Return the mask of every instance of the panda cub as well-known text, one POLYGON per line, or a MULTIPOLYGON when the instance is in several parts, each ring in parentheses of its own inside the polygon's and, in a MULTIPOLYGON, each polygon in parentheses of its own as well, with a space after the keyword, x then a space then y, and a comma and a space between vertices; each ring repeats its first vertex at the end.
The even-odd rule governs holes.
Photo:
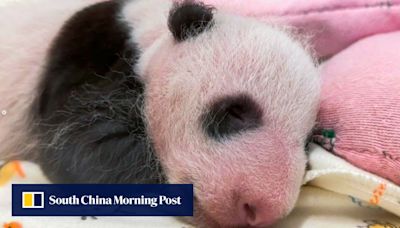
POLYGON ((94 3, 79 0, 59 1, 41 0, 40 3, 30 2, 19 3, 0 9, 0 79, 0 110, 6 111, 0 116, 0 160, 25 159, 38 163, 49 179, 56 183, 193 183, 195 193, 195 214, 192 223, 207 227, 268 226, 287 215, 294 206, 301 186, 306 164, 304 146, 316 120, 320 83, 313 60, 300 41, 293 38, 288 31, 276 25, 263 23, 253 19, 232 15, 201 2, 187 0, 176 2, 163 0, 101 1, 94 3))

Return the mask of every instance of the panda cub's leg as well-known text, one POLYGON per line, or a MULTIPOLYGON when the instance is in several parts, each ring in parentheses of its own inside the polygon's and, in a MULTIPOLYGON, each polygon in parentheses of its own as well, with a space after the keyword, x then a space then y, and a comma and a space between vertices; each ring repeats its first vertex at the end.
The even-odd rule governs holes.
POLYGON ((48 53, 48 58, 44 72, 42 76, 36 100, 32 106, 32 131, 39 139, 39 143, 36 156, 39 163, 47 176, 54 182, 75 183, 158 183, 164 180, 159 162, 154 154, 152 144, 146 132, 146 125, 143 115, 143 94, 145 87, 134 70, 141 51, 131 38, 132 26, 128 25, 119 18, 121 10, 123 6, 122 1, 108 1, 90 6, 77 13, 64 25, 48 53))

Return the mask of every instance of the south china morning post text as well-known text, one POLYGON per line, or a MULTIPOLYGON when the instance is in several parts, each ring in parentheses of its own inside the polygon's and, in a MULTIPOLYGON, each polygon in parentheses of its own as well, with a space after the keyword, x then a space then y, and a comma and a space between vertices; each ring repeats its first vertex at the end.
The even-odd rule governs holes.
POLYGON ((143 194, 139 197, 127 197, 120 195, 112 197, 103 197, 96 195, 95 196, 89 195, 84 195, 80 197, 73 195, 69 197, 58 197, 52 194, 49 198, 49 204, 52 205, 113 205, 142 205, 140 206, 146 205, 152 207, 156 207, 160 205, 182 205, 182 196, 174 197, 170 197, 163 195, 158 196, 160 197, 145 197, 143 194))
POLYGON ((12 215, 15 216, 193 216, 193 185, 189 184, 130 184, 47 184, 41 185, 37 184, 12 184, 12 215))

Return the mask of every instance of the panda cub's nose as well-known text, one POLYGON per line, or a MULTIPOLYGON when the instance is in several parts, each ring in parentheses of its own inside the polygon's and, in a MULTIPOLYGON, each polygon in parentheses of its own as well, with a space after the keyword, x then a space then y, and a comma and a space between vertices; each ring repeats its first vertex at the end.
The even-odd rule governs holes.
POLYGON ((201 121, 206 134, 210 137, 218 141, 225 138, 229 138, 230 136, 260 127, 262 124, 262 109, 249 95, 241 94, 240 95, 228 96, 215 101, 208 107, 201 121))
POLYGON ((266 203, 263 201, 259 199, 253 201, 249 201, 249 199, 247 199, 243 198, 243 199, 239 201, 238 207, 239 212, 239 216, 244 224, 247 224, 247 226, 254 227, 266 227, 275 222, 276 222, 276 218, 273 213, 273 207, 267 207, 268 203, 266 203))

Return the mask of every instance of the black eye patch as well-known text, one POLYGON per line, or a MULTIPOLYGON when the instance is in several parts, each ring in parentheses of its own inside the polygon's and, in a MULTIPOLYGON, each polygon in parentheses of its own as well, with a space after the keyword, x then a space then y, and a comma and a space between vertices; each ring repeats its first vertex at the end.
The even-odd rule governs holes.
POLYGON ((217 140, 220 140, 242 132, 260 127, 263 124, 262 119, 262 110, 258 104, 249 96, 244 94, 225 97, 213 103, 208 109, 201 119, 203 128, 208 136, 217 140))

